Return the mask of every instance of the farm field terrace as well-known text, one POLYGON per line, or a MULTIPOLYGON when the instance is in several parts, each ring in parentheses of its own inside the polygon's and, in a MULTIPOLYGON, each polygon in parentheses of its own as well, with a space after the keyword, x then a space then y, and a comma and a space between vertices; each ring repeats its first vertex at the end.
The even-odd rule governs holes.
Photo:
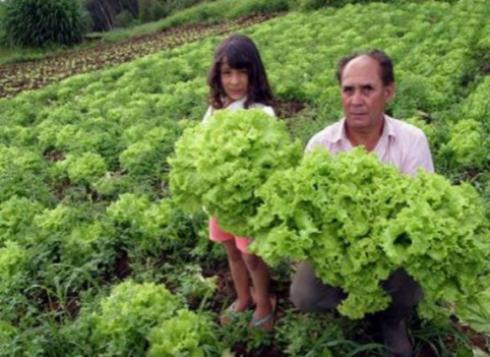
MULTIPOLYGON (((166 160, 183 130, 202 118, 206 108, 206 77, 214 49, 223 37, 213 36, 109 69, 76 76, 39 90, 22 93, 11 99, 0 99, 0 355, 176 355, 180 353, 215 355, 228 351, 243 355, 355 355, 385 355, 385 350, 369 332, 370 324, 334 316, 312 316, 296 313, 286 299, 290 269, 287 263, 274 269, 275 289, 280 298, 277 328, 274 336, 254 334, 245 340, 247 319, 223 329, 215 325, 220 309, 231 303, 232 293, 221 247, 208 243, 205 215, 186 215, 176 208, 167 186, 169 168, 166 160)), ((348 5, 341 8, 302 13, 294 12, 242 30, 258 44, 278 102, 278 111, 293 135, 305 143, 312 134, 342 116, 338 86, 333 76, 337 60, 351 51, 375 47, 385 50, 394 60, 398 94, 388 113, 423 128, 429 139, 437 171, 456 183, 467 181, 474 185, 490 208, 490 74, 490 5, 485 1, 462 0, 450 3, 440 2, 348 5), (303 108, 300 112, 280 109, 292 107, 303 108)), ((417 355, 471 355, 471 349, 489 352, 489 306, 474 305, 461 318, 471 323, 471 330, 462 323, 414 321, 413 335, 417 355)), ((489 292, 483 292, 480 300, 488 303, 489 292)))

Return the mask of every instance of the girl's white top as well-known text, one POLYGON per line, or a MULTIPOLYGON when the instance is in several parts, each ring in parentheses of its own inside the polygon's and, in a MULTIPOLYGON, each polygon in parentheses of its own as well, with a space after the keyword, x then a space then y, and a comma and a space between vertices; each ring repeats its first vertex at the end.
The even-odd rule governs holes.
MULTIPOLYGON (((222 109, 224 109, 234 111, 240 109, 244 109, 244 105, 246 101, 246 97, 243 98, 238 100, 231 103, 226 107, 222 109)), ((273 117, 275 117, 275 113, 273 108, 260 103, 254 103, 249 106, 249 108, 260 108, 267 114, 273 117)), ((203 122, 207 122, 212 115, 215 110, 212 106, 209 106, 203 118, 203 122)))

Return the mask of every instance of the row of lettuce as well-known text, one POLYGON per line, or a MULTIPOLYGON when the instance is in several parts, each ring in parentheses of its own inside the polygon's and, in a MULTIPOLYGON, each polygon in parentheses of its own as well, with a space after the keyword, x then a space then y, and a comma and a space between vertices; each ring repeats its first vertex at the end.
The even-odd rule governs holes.
MULTIPOLYGON (((97 322, 83 316, 96 315, 104 305, 103 301, 119 291, 118 283, 125 275, 117 271, 125 258, 137 282, 168 282, 162 275, 162 260, 183 267, 190 256, 196 262, 208 262, 216 257, 207 253, 203 216, 187 216, 179 210, 169 192, 167 159, 183 130, 204 114, 207 89, 205 79, 214 48, 221 38, 212 37, 108 70, 75 77, 53 86, 0 102, 0 312, 0 351, 13 354, 33 348, 43 350, 57 340, 58 352, 75 342, 46 323, 60 325, 67 330, 83 321, 91 332, 80 338, 98 354, 126 354, 130 351, 153 350, 152 336, 162 335, 167 320, 177 315, 158 318, 163 325, 149 324, 132 344, 116 343, 112 335, 98 344, 90 336, 98 331, 97 322), (83 308, 70 309, 66 301, 74 301, 83 308)), ((303 101, 309 108, 288 121, 293 129, 292 134, 304 142, 312 133, 341 116, 338 87, 333 76, 336 60, 354 50, 376 47, 384 50, 394 58, 399 92, 389 112, 396 117, 405 118, 424 129, 429 138, 437 170, 455 183, 468 179, 489 205, 490 201, 490 118, 488 62, 490 43, 489 7, 482 1, 463 0, 451 3, 348 5, 339 9, 329 9, 308 13, 291 13, 245 30, 259 45, 274 90, 281 101, 303 101)), ((184 303, 172 310, 183 309, 179 322, 202 317, 185 310, 184 303)), ((117 329, 123 340, 134 334, 121 327, 104 325, 103 329, 117 329)), ((136 308, 130 306, 123 309, 135 322, 141 319, 136 308)), ((164 300, 149 298, 144 304, 164 305, 164 300)), ((203 328, 203 339, 211 341, 207 328, 203 328)), ((206 316, 202 318, 203 324, 212 323, 206 316)), ((106 317, 107 325, 116 317, 106 317)), ((134 326, 123 321, 121 326, 134 326)))

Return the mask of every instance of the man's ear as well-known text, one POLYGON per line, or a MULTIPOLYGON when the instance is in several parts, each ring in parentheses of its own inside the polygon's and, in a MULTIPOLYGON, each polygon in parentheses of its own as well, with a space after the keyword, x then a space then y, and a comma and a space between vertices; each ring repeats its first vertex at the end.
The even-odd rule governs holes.
POLYGON ((385 102, 387 102, 387 103, 393 100, 394 99, 396 90, 395 83, 392 83, 384 87, 385 98, 385 102))

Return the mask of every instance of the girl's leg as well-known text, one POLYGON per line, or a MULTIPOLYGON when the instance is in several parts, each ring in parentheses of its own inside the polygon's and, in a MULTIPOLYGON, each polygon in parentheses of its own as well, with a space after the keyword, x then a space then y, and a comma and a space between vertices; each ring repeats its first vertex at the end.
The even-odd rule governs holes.
POLYGON ((240 312, 246 310, 251 305, 252 299, 250 288, 250 279, 249 274, 241 253, 237 248, 234 240, 228 240, 222 242, 223 245, 227 254, 228 261, 237 297, 235 304, 235 312, 240 312))
MULTIPOLYGON (((253 285, 255 292, 254 296, 256 305, 256 308, 254 314, 254 320, 260 320, 274 312, 270 297, 269 290, 270 280, 269 269, 262 259, 257 256, 242 252, 243 261, 244 260, 253 283, 253 285)), ((271 317, 270 321, 264 322, 272 327, 273 322, 271 317)), ((266 325, 264 328, 268 328, 266 325)))

